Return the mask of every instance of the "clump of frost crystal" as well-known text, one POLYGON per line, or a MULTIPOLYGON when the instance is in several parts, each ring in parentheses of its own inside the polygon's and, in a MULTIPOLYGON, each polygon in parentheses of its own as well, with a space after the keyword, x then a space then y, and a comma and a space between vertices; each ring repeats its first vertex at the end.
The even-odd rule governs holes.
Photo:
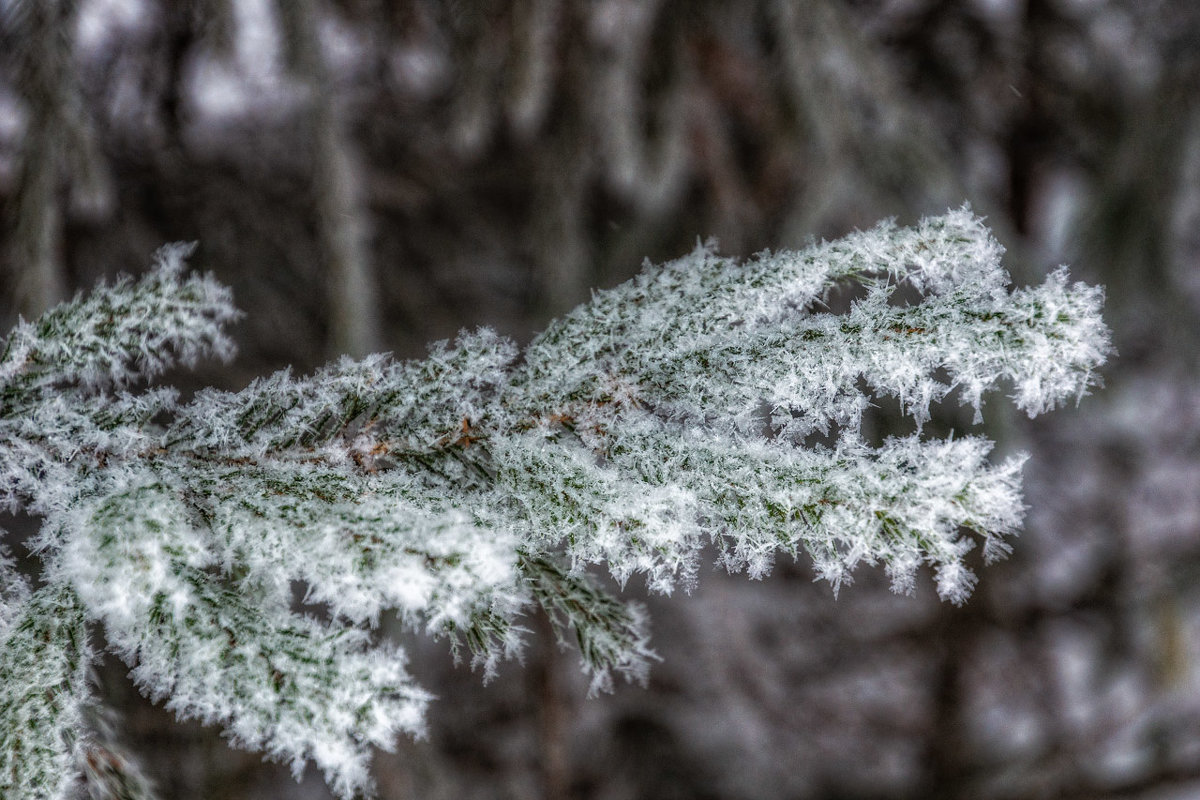
POLYGON ((1010 290, 999 247, 979 218, 964 208, 904 229, 888 223, 798 252, 765 253, 740 264, 705 247, 605 292, 553 324, 524 350, 486 329, 434 346, 425 361, 342 360, 304 378, 281 372, 235 393, 203 390, 185 405, 171 388, 132 388, 178 363, 233 353, 225 327, 237 317, 227 290, 208 277, 184 276, 185 247, 165 248, 148 274, 97 289, 16 328, 0 350, 0 503, 43 520, 31 546, 43 573, 32 583, 0 559, 0 796, 69 798, 92 756, 89 626, 98 626, 141 690, 182 716, 222 725, 234 741, 301 768, 312 761, 342 798, 370 790, 369 753, 402 733, 420 735, 429 698, 408 673, 403 652, 377 631, 385 612, 449 642, 486 671, 522 647, 521 617, 540 607, 562 638, 574 638, 595 690, 610 687, 614 674, 642 679, 652 659, 644 611, 604 590, 601 570, 622 584, 637 575, 658 593, 693 584, 702 547, 715 545, 726 568, 764 576, 778 553, 809 554, 819 575, 839 587, 860 563, 881 564, 903 592, 923 565, 932 568, 941 597, 961 604, 974 584, 963 557, 978 542, 989 559, 1003 554, 1022 519, 1018 458, 990 463, 991 443, 976 436, 931 439, 920 432, 932 405, 953 391, 979 415, 985 392, 1006 385, 1016 405, 1033 416, 1086 392, 1110 348, 1099 289, 1071 283, 1061 270, 1037 288, 1010 290), (919 432, 872 445, 859 433, 864 411, 881 396, 894 396, 919 432), (861 298, 842 316, 817 311, 830 289, 861 285, 861 298), (804 446, 814 432, 827 434, 828 446, 804 446))

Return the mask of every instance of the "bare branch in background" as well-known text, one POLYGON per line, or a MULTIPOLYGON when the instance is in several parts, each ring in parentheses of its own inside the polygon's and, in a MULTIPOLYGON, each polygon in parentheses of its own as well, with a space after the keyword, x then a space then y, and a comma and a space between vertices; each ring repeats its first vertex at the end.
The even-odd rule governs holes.
POLYGON ((312 183, 320 243, 329 268, 330 352, 360 356, 383 349, 378 290, 370 255, 371 220, 363 196, 363 170, 357 149, 349 131, 336 81, 329 67, 321 36, 320 0, 282 0, 276 4, 282 25, 288 65, 306 87, 306 120, 313 143, 312 183))
POLYGON ((86 109, 79 94, 74 56, 74 26, 77 3, 72 0, 47 0, 43 2, 16 2, 6 12, 3 42, 15 73, 15 83, 25 107, 25 133, 14 188, 9 200, 8 247, 9 272, 15 280, 15 293, 18 310, 29 317, 38 314, 65 298, 68 288, 63 259, 63 232, 68 200, 79 212, 102 212, 111 201, 111 190, 86 109))

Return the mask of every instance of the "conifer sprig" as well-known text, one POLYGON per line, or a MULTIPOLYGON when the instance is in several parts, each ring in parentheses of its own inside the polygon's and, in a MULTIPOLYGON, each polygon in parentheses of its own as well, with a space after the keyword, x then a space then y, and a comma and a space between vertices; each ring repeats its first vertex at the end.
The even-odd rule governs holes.
POLYGON ((79 774, 98 775, 90 717, 88 622, 96 624, 142 690, 182 716, 222 725, 235 742, 293 765, 317 764, 340 797, 369 790, 370 748, 390 746, 397 733, 420 735, 429 698, 406 669, 404 654, 377 629, 384 614, 449 641, 488 674, 523 646, 524 617, 540 607, 561 641, 575 641, 594 690, 610 689, 615 675, 643 680, 653 659, 645 611, 604 589, 604 571, 621 586, 637 578, 659 593, 695 584, 703 548, 714 545, 724 566, 761 578, 780 552, 807 556, 836 590, 860 563, 883 564, 898 591, 912 591, 919 568, 932 567, 940 596, 961 604, 975 584, 963 556, 980 542, 988 560, 1004 554, 1023 517, 1018 457, 992 464, 990 441, 974 435, 940 440, 922 434, 932 406, 955 392, 980 418, 985 394, 1006 385, 1016 405, 1033 416, 1087 392, 1111 346, 1100 316, 1103 293, 1054 273, 1041 287, 1010 291, 997 244, 981 220, 964 208, 904 229, 889 223, 799 252, 765 253, 740 264, 705 247, 605 292, 553 324, 524 350, 486 329, 435 345, 425 361, 341 360, 304 378, 283 371, 236 392, 202 391, 184 405, 170 388, 133 388, 174 364, 233 353, 225 327, 238 317, 227 290, 208 277, 183 277, 184 248, 166 248, 142 279, 122 279, 17 327, 0 349, 0 503, 43 518, 33 545, 44 571, 35 590, 5 561, 0 572, 0 795, 70 798, 79 774), (881 396, 896 397, 917 431, 872 445, 860 433, 863 414, 881 396), (848 314, 821 312, 828 291, 845 283, 862 287, 848 314))

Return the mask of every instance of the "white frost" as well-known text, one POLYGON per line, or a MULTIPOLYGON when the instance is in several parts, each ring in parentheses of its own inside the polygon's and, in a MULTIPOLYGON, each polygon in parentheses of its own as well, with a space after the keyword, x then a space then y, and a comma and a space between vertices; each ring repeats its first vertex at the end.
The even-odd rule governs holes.
MULTIPOLYGON (((610 596, 593 573, 602 569, 621 586, 637 578, 659 593, 694 585, 702 549, 715 543, 725 567, 761 578, 781 553, 811 556, 816 573, 839 590, 862 564, 883 566, 897 591, 912 592, 918 569, 931 569, 943 599, 963 603, 976 582, 963 557, 978 545, 988 561, 1004 555, 1023 518, 1018 458, 991 463, 991 442, 978 437, 929 438, 921 426, 954 390, 980 421, 985 396, 1007 386, 1020 409, 1035 415, 1086 393, 1110 349, 1100 290, 1072 283, 1061 269, 1039 287, 1010 291, 999 244, 965 207, 906 229, 889 223, 799 252, 764 253, 740 264, 706 246, 604 292, 549 327, 524 351, 487 329, 433 345, 427 360, 343 359, 303 378, 284 370, 235 393, 202 390, 185 406, 169 387, 136 392, 130 387, 175 365, 233 353, 225 327, 237 317, 227 290, 208 278, 184 276, 185 247, 164 247, 149 274, 99 289, 18 326, 0 348, 0 505, 44 517, 34 545, 47 569, 34 593, 0 553, 0 707, 10 728, 83 733, 87 619, 98 622, 142 689, 180 715, 222 725, 234 741, 301 769, 314 762, 342 798, 369 789, 370 748, 389 748, 398 733, 420 735, 429 698, 406 671, 404 655, 374 630, 385 612, 450 642, 491 676, 498 660, 521 652, 523 614, 540 604, 562 637, 576 640, 593 690, 611 688, 614 674, 643 681, 652 659, 644 610, 610 596), (863 415, 880 396, 896 397, 918 432, 873 446, 861 436, 863 415), (843 316, 816 312, 830 287, 848 281, 865 289, 843 316), (36 687, 57 685, 71 702, 50 708, 36 687), (25 622, 37 608, 50 608, 45 635, 25 622), (826 434, 828 446, 805 446, 813 433, 826 434), (895 303, 898 286, 918 301, 895 303)), ((59 736, 27 774, 71 773, 73 753, 59 736)), ((15 745, 0 753, 0 790, 10 771, 15 745)))

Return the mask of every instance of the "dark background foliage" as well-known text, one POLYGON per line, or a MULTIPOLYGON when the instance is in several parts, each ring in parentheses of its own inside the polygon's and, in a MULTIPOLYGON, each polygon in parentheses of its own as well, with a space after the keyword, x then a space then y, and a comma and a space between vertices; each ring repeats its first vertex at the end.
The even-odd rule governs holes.
MULTIPOLYGON (((382 797, 451 798, 1188 798, 1200 793, 1200 396, 1196 383, 1200 256, 1200 6, 1188 0, 645 0, 0 0, 0 316, 6 328, 103 277, 141 269, 163 241, 198 240, 197 268, 216 272, 249 314, 236 330, 242 353, 232 366, 206 365, 194 380, 233 388, 289 363, 305 371, 342 352, 422 355, 426 343, 484 323, 525 342, 555 314, 634 273, 644 257, 661 262, 714 235, 728 254, 802 245, 895 215, 903 224, 968 200, 1004 242, 1017 283, 1034 282, 1060 261, 1109 290, 1108 318, 1119 350, 1101 394, 1031 423, 991 402, 989 428, 1004 450, 1027 449, 1028 526, 1009 561, 983 570, 979 591, 962 609, 938 603, 928 584, 911 597, 895 597, 869 570, 835 600, 804 563, 782 563, 767 581, 706 573, 693 597, 650 598, 660 664, 648 685, 589 700, 570 651, 556 649, 538 623, 525 665, 510 664, 489 688, 436 644, 406 635, 419 677, 439 695, 427 741, 406 742, 376 763, 382 797)), ((301 781, 140 700, 114 661, 99 676, 124 741, 169 798, 328 797, 318 775, 301 781)))

